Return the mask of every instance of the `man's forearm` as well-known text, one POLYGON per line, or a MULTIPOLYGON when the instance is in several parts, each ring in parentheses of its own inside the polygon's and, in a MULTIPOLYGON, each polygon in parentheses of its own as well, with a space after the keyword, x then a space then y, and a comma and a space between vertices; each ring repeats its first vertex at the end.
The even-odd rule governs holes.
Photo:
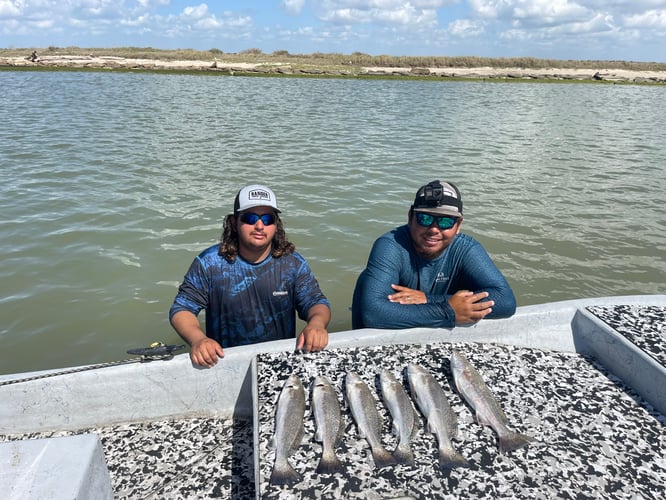
POLYGON ((308 310, 307 323, 310 326, 325 329, 327 328, 331 317, 331 313, 329 307, 324 304, 317 304, 308 310))
POLYGON ((196 342, 206 337, 206 335, 201 328, 197 316, 188 311, 179 311, 172 316, 171 321, 172 326, 182 339, 186 341, 191 346, 196 342))
POLYGON ((427 327, 450 328, 455 325, 455 314, 447 302, 440 303, 414 304, 416 305, 392 303, 385 297, 376 297, 362 300, 362 311, 363 323, 366 328, 399 329, 417 327, 427 327))

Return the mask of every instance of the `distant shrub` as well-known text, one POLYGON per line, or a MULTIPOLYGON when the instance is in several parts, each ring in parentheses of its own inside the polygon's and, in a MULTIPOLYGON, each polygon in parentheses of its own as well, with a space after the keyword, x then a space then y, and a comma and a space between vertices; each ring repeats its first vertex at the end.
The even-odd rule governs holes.
POLYGON ((251 49, 247 49, 240 52, 240 54, 247 55, 259 55, 263 54, 262 50, 257 48, 249 48, 251 49))
POLYGON ((219 55, 224 53, 223 51, 217 48, 213 48, 208 51, 213 54, 219 55))

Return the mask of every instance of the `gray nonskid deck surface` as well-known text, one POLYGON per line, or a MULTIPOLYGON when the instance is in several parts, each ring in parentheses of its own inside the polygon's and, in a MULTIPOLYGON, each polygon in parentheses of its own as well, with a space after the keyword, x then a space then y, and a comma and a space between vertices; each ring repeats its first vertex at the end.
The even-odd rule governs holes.
POLYGON ((588 306, 586 309, 603 321, 637 347, 653 358, 666 368, 666 307, 626 305, 618 306, 588 306))
POLYGON ((84 433, 94 433, 100 436, 116 499, 167 499, 226 498, 246 499, 255 497, 253 451, 253 431, 251 422, 209 418, 192 418, 135 424, 128 424, 69 432, 39 433, 16 436, 0 436, 0 440, 52 437, 84 433))
POLYGON ((666 489, 666 419, 603 369, 581 355, 499 345, 466 343, 444 344, 404 345, 332 350, 323 353, 300 355, 278 353, 258 355, 258 385, 260 494, 262 498, 381 498, 409 496, 416 498, 493 497, 531 498, 548 497, 580 497, 649 498, 666 489), (439 471, 435 438, 421 428, 414 441, 415 467, 401 465, 375 470, 366 440, 357 435, 356 428, 344 399, 344 376, 347 370, 357 371, 373 390, 384 422, 383 439, 388 449, 392 450, 396 442, 390 431, 390 417, 382 401, 376 377, 381 367, 387 367, 407 385, 403 377, 408 362, 417 362, 431 371, 441 383, 459 420, 459 434, 453 445, 473 464, 471 468, 439 471), (346 473, 321 476, 315 472, 321 453, 321 446, 313 441, 314 427, 309 398, 305 419, 305 441, 289 459, 304 479, 293 487, 271 486, 269 482, 275 455, 269 444, 274 428, 275 404, 285 379, 295 372, 307 386, 316 375, 328 375, 338 393, 346 424, 344 439, 337 451, 346 468, 346 473), (500 456, 495 433, 475 423, 472 412, 453 388, 448 360, 453 347, 460 349, 479 370, 503 407, 512 427, 535 437, 537 441, 528 447, 500 456))

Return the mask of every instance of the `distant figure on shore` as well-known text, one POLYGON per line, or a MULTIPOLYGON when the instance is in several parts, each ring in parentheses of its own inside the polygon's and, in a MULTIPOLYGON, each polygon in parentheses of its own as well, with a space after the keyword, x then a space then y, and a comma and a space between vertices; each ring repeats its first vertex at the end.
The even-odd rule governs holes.
POLYGON ((32 62, 37 62, 39 61, 39 57, 37 54, 36 50, 34 50, 31 55, 26 58, 28 60, 32 62))

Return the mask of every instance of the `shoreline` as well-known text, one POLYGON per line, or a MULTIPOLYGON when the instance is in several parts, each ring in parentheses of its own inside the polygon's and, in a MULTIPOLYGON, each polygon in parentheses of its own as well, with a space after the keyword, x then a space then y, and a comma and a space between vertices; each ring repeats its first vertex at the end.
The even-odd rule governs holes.
POLYGON ((199 71, 216 72, 232 75, 268 75, 362 77, 398 77, 471 79, 579 81, 602 81, 614 83, 666 84, 666 71, 642 71, 599 67, 595 69, 531 68, 455 67, 368 67, 364 66, 334 67, 297 67, 291 63, 273 62, 252 63, 226 62, 216 58, 212 60, 191 60, 169 61, 158 59, 136 59, 112 56, 93 56, 59 55, 57 56, 39 56, 34 62, 24 57, 0 57, 0 67, 28 69, 33 68, 130 70, 195 72, 199 71))

